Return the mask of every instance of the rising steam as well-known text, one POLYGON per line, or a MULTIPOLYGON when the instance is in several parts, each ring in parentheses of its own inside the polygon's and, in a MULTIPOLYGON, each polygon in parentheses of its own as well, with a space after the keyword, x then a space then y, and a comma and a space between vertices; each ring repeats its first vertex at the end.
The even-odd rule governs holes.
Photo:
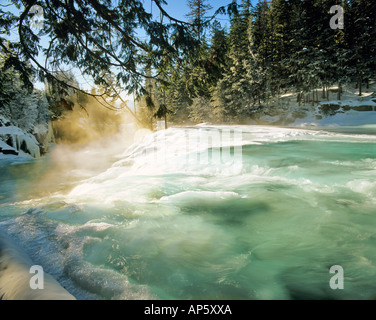
MULTIPOLYGON (((49 154, 34 165, 32 170, 29 165, 27 175, 38 177, 28 189, 22 188, 20 192, 28 194, 33 197, 38 196, 42 197, 57 193, 66 192, 74 187, 76 183, 100 173, 108 169, 126 149, 139 139, 140 131, 144 137, 146 130, 140 127, 132 115, 126 110, 113 111, 104 107, 93 98, 89 98, 84 105, 75 103, 73 109, 65 112, 62 118, 52 123, 56 144, 50 150, 49 154)), ((13 169, 18 171, 23 169, 19 167, 13 169)), ((12 172, 16 175, 21 172, 12 172)))

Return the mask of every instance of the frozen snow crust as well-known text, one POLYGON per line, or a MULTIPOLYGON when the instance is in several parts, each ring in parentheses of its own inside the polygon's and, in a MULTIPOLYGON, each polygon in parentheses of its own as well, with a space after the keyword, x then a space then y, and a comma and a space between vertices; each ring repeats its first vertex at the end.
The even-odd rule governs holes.
POLYGON ((31 158, 39 158, 41 154, 41 148, 40 144, 37 139, 34 135, 23 130, 15 126, 7 119, 1 116, 0 117, 0 159, 12 158, 16 157, 31 158))
POLYGON ((44 275, 43 289, 32 289, 30 285, 30 281, 33 275, 29 270, 33 267, 33 263, 27 255, 6 236, 0 233, 0 300, 75 300, 75 298, 69 293, 50 275, 46 273, 44 275))

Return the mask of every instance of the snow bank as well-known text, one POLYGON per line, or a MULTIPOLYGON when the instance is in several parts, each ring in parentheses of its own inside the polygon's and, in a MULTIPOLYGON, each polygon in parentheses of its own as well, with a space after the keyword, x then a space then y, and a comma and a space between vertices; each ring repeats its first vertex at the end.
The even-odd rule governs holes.
POLYGON ((0 299, 7 300, 75 300, 75 298, 62 287, 53 277, 46 273, 44 273, 44 289, 33 290, 30 286, 30 281, 34 274, 30 273, 30 269, 34 264, 27 255, 4 235, 0 233, 0 299))
POLYGON ((376 94, 371 94, 364 97, 356 97, 352 96, 347 99, 341 100, 334 100, 322 102, 317 106, 306 106, 290 105, 290 107, 284 110, 280 110, 280 114, 271 116, 267 114, 263 115, 258 119, 261 124, 276 125, 281 125, 290 127, 317 128, 333 128, 338 127, 361 126, 376 125, 376 94))
POLYGON ((1 153, 5 155, 18 155, 19 153, 18 151, 1 140, 0 141, 0 153, 1 153))
POLYGON ((29 154, 33 157, 36 158, 40 157, 40 149, 39 144, 35 137, 31 134, 25 132, 18 128, 13 126, 7 127, 0 127, 0 139, 8 145, 13 148, 19 151, 23 151, 25 153, 29 154))
POLYGON ((351 126, 376 125, 376 99, 373 94, 367 97, 356 98, 341 100, 335 100, 323 102, 318 106, 312 109, 305 118, 296 120, 293 124, 293 126, 307 126, 328 127, 351 126))
POLYGON ((19 128, 14 126, 5 118, 1 117, 0 120, 0 154, 3 155, 24 156, 28 154, 35 158, 40 157, 40 147, 38 142, 34 135, 25 132, 19 128))
POLYGON ((342 113, 338 113, 332 116, 323 117, 322 119, 318 118, 316 114, 308 114, 306 118, 296 120, 290 125, 294 127, 328 127, 351 126, 360 126, 376 124, 376 111, 359 111, 351 110, 342 113))

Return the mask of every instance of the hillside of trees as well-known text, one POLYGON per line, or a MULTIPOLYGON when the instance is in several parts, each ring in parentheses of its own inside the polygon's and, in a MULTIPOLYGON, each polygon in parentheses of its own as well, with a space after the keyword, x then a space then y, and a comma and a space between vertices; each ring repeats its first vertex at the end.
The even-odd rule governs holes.
POLYGON ((342 87, 350 85, 357 88, 359 96, 376 78, 376 3, 372 0, 274 0, 268 1, 230 0, 227 6, 217 8, 213 16, 208 0, 186 0, 189 8, 184 21, 174 18, 172 13, 165 12, 165 0, 151 0, 153 14, 145 9, 145 4, 138 0, 106 0, 36 1, 12 0, 0 7, 0 48, 1 52, 0 77, 0 114, 30 133, 35 125, 66 117, 75 107, 86 113, 88 104, 114 112, 114 119, 119 110, 128 112, 143 126, 152 128, 157 119, 165 119, 176 124, 207 122, 220 123, 246 123, 263 110, 278 110, 283 107, 283 94, 294 93, 297 105, 314 104, 323 99, 329 99, 330 88, 336 87, 337 99, 341 99, 342 87), (333 5, 340 5, 344 11, 344 27, 334 29, 329 26, 334 14, 330 10, 333 5), (31 9, 35 4, 43 9, 43 28, 33 27, 31 9), (84 76, 92 85, 92 90, 87 90, 76 79, 84 76), (124 93, 136 101, 134 108, 125 102, 124 93), (220 14, 228 16, 228 24, 222 25, 217 18, 220 14), (45 90, 35 90, 35 82, 45 83, 45 90))
MULTIPOLYGON (((281 96, 287 92, 295 93, 298 105, 317 103, 323 99, 329 99, 330 88, 337 87, 335 99, 341 99, 342 88, 347 85, 353 85, 360 97, 365 88, 376 78, 376 3, 371 0, 337 1, 315 0, 283 0, 259 1, 255 6, 248 0, 243 0, 230 17, 230 27, 227 31, 217 20, 204 26, 199 31, 192 30, 200 42, 200 46, 193 51, 186 52, 180 60, 173 62, 165 72, 171 84, 166 87, 159 87, 155 84, 147 83, 147 90, 154 99, 166 105, 171 112, 171 119, 178 122, 188 118, 193 122, 246 122, 265 108, 277 110, 284 105, 281 96), (344 10, 344 28, 332 29, 329 23, 334 16, 329 9, 334 5, 340 5, 344 10)), ((197 21, 205 21, 205 10, 194 11, 195 6, 205 5, 206 1, 191 1, 192 12, 190 14, 197 21)))

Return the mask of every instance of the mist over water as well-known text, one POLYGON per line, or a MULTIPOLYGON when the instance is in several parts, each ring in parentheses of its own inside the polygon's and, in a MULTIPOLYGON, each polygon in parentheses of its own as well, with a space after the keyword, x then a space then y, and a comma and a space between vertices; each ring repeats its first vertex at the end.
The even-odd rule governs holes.
POLYGON ((66 146, 59 146, 47 157, 34 162, 6 164, 1 163, 0 212, 0 230, 5 231, 24 248, 35 262, 42 265, 79 299, 372 299, 376 293, 376 136, 352 131, 346 133, 253 126, 203 126, 190 128, 174 128, 154 133, 139 133, 136 142, 121 137, 73 150, 66 146), (328 284, 332 275, 328 270, 335 265, 343 266, 345 274, 345 290, 332 290, 328 284))

